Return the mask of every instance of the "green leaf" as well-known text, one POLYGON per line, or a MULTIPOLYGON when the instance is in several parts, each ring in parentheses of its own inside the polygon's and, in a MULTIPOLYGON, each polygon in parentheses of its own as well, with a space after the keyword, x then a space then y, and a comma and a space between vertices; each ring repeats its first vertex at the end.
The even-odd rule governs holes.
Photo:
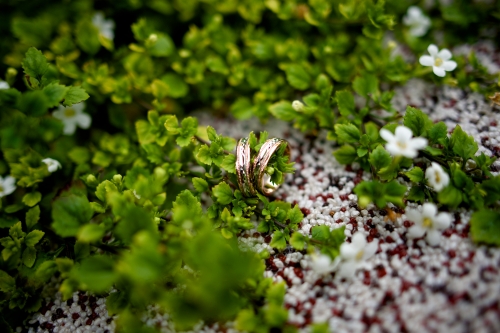
POLYGON ((217 200, 220 204, 226 205, 232 202, 233 198, 233 192, 230 186, 225 182, 221 182, 221 183, 213 187, 212 191, 217 200))
POLYGON ((196 156, 197 159, 202 163, 207 165, 211 165, 212 163, 212 159, 210 149, 207 145, 203 145, 199 150, 196 156))
POLYGON ((65 97, 69 89, 68 87, 59 84, 54 82, 44 87, 43 92, 47 98, 47 103, 48 107, 54 107, 60 104, 61 100, 65 97))
POLYGON ((38 50, 34 47, 30 47, 26 53, 22 63, 22 65, 25 74, 37 79, 39 81, 41 81, 42 76, 48 71, 49 65, 46 58, 42 53, 42 52, 38 50))
POLYGON ((28 91, 22 94, 22 96, 18 101, 17 107, 19 110, 27 115, 35 117, 41 116, 47 113, 49 105, 49 102, 47 97, 43 92, 39 90, 33 91, 28 91))
POLYGON ((209 188, 207 181, 201 178, 195 177, 193 177, 192 180, 194 187, 199 193, 207 191, 209 188))
POLYGON ((75 146, 67 153, 68 157, 76 164, 83 164, 89 161, 90 159, 90 152, 88 148, 75 146))
POLYGON ((446 138, 447 136, 447 127, 445 123, 443 122, 438 122, 431 127, 428 132, 428 136, 431 143, 437 143, 441 141, 439 140, 446 138))
POLYGON ((86 197, 73 194, 62 196, 55 200, 53 204, 52 215, 53 222, 51 226, 55 229, 56 233, 63 237, 76 236, 81 225, 85 224, 89 221, 93 214, 88 200, 86 197))
POLYGON ((24 204, 30 207, 31 207, 35 206, 39 201, 40 203, 41 197, 42 197, 40 192, 34 191, 36 192, 31 192, 24 195, 22 201, 24 204))
POLYGON ((477 243, 482 243, 496 246, 500 246, 500 212, 496 211, 488 210, 483 209, 474 213, 471 218, 470 223, 470 232, 472 240, 477 243))
POLYGON ((270 243, 270 246, 279 250, 282 250, 286 248, 287 244, 285 237, 285 235, 280 231, 275 231, 272 236, 272 239, 270 243))
POLYGON ((294 110, 291 103, 287 101, 281 101, 271 105, 269 108, 270 113, 276 117, 277 118, 284 121, 291 121, 295 120, 298 115, 297 111, 294 110))
POLYGON ((358 128, 353 124, 336 124, 334 127, 339 141, 349 143, 355 143, 359 142, 361 135, 361 134, 358 128))
POLYGON ((424 178, 424 174, 423 170, 419 167, 414 167, 414 168, 407 172, 405 172, 405 174, 412 182, 417 183, 422 182, 424 178))
POLYGON ((370 164, 374 167, 377 172, 381 170, 383 168, 387 167, 391 164, 392 160, 390 154, 386 151, 382 145, 377 145, 377 147, 371 152, 369 156, 369 160, 370 164))
POLYGON ((38 221, 40 217, 40 209, 38 205, 28 210, 28 212, 26 214, 25 220, 28 230, 31 230, 33 227, 38 221))
POLYGON ((187 95, 189 91, 189 86, 185 82, 182 77, 174 73, 167 73, 160 78, 166 85, 168 89, 165 95, 175 98, 179 98, 183 97, 187 95))
POLYGON ((35 262, 36 258, 36 249, 28 246, 23 252, 22 258, 23 264, 27 267, 31 268, 35 262))
POLYGON ((427 132, 433 125, 432 121, 429 118, 425 113, 418 109, 410 106, 407 106, 406 112, 404 118, 404 125, 412 130, 414 136, 426 136, 427 132))
POLYGON ((315 240, 320 241, 322 242, 327 241, 330 236, 330 229, 329 227, 325 225, 320 225, 322 226, 316 226, 311 229, 311 238, 315 240))
POLYGON ((302 251, 305 247, 307 239, 306 237, 299 232, 294 232, 291 237, 289 241, 290 245, 297 250, 302 251))
POLYGON ((33 247, 41 240, 45 233, 42 231, 38 230, 34 230, 32 231, 26 235, 25 240, 25 242, 26 246, 31 247, 33 247))
POLYGON ((64 101, 63 102, 64 106, 70 106, 74 104, 76 104, 88 99, 90 97, 84 89, 80 87, 72 86, 71 88, 70 86, 64 97, 64 101))
POLYGON ((336 150, 333 154, 334 156, 340 164, 351 164, 357 157, 357 153, 355 148, 349 145, 345 145, 336 150))
POLYGON ((361 76, 356 78, 353 82, 353 89, 360 95, 364 97, 366 97, 369 95, 374 95, 378 94, 378 80, 376 76, 372 74, 366 73, 361 76))
POLYGON ((413 186, 410 190, 409 195, 408 193, 407 199, 410 200, 417 202, 423 203, 425 200, 425 193, 421 186, 413 186))
POLYGON ((108 292, 117 276, 113 268, 113 260, 105 255, 100 255, 90 257, 84 260, 81 264, 75 271, 73 275, 84 287, 84 289, 87 289, 97 293, 108 292))
POLYGON ((310 87, 312 78, 302 65, 298 64, 290 64, 285 66, 285 71, 287 79, 290 85, 295 88, 300 90, 304 90, 310 87))
POLYGON ((463 131, 459 125, 457 125, 454 130, 451 136, 450 140, 450 144, 454 153, 461 157, 465 160, 472 158, 478 149, 478 146, 473 137, 468 135, 463 131))
POLYGON ((165 121, 164 125, 167 131, 172 134, 178 134, 179 132, 179 123, 177 117, 174 115, 168 115, 165 120, 165 121))
POLYGON ((290 220, 290 223, 294 224, 298 224, 299 223, 303 220, 304 216, 298 205, 295 205, 292 209, 288 210, 287 217, 288 220, 290 220))
MULTIPOLYGON (((235 102, 234 101, 230 108, 230 112, 234 115, 235 118, 239 120, 243 120, 251 118, 254 114, 253 113, 253 105, 249 98, 245 97, 238 97, 235 102)), ((274 116, 280 119, 282 119, 276 115, 274 116)), ((271 114, 273 112, 271 109, 272 105, 270 109, 271 114)))
POLYGON ((80 242, 83 242, 90 243, 98 241, 102 239, 106 231, 104 227, 102 225, 94 224, 86 224, 81 227, 78 232, 77 237, 80 242))
POLYGON ((229 173, 235 174, 236 172, 235 164, 236 162, 236 156, 233 154, 228 154, 230 155, 226 155, 221 165, 221 167, 227 171, 229 173))
POLYGON ((443 204, 447 205, 451 208, 457 208, 460 204, 462 201, 462 192, 453 186, 449 185, 442 190, 438 193, 438 199, 441 204, 443 204))
POLYGON ((11 292, 15 290, 16 283, 14 278, 12 277, 4 271, 0 269, 0 290, 5 293, 11 292))
POLYGON ((354 97, 352 93, 348 91, 342 90, 344 91, 336 91, 335 96, 336 101, 341 115, 346 117, 354 113, 355 109, 354 97))

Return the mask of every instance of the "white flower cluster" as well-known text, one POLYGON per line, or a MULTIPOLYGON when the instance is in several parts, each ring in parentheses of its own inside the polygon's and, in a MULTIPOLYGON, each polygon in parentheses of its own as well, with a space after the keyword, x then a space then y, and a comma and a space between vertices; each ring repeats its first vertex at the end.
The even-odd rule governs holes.
POLYGON ((425 16, 420 8, 416 6, 412 6, 408 8, 407 14, 403 18, 403 23, 410 28, 409 31, 410 35, 416 37, 420 37, 426 34, 431 24, 429 17, 425 16))
POLYGON ((425 55, 420 57, 419 60, 420 64, 424 66, 432 66, 434 74, 440 77, 444 77, 446 75, 446 71, 453 71, 457 66, 457 62, 450 60, 452 56, 450 51, 446 49, 439 50, 437 46, 433 44, 430 44, 427 50, 431 56, 425 55))
POLYGON ((11 176, 9 175, 4 178, 0 175, 0 198, 8 195, 14 192, 16 188, 15 184, 16 180, 11 176))
POLYGON ((331 259, 328 255, 320 254, 312 255, 312 260, 311 267, 318 275, 324 275, 336 271, 336 277, 350 279, 354 277, 356 271, 364 261, 372 257, 376 252, 378 248, 378 240, 373 240, 372 242, 368 243, 365 236, 362 233, 358 232, 353 235, 351 243, 343 243, 340 248, 340 256, 333 261, 331 259))
POLYGON ((386 148, 388 152, 395 156, 402 156, 410 158, 415 158, 418 154, 418 150, 424 149, 427 145, 427 139, 418 137, 413 139, 413 134, 411 130, 407 127, 403 126, 398 126, 395 131, 395 135, 386 129, 380 129, 380 135, 386 142, 387 140, 386 148))
POLYGON ((448 213, 442 212, 438 214, 438 211, 436 205, 432 203, 424 203, 421 208, 421 210, 413 209, 408 209, 406 213, 407 218, 415 224, 408 229, 408 238, 418 238, 426 236, 426 240, 430 245, 435 246, 439 244, 441 235, 441 231, 449 227, 451 223, 452 219, 451 215, 448 213))
POLYGON ((77 126, 83 129, 89 129, 91 122, 91 117, 87 114, 83 112, 86 104, 82 102, 68 107, 65 107, 59 104, 58 110, 54 111, 52 115, 56 118, 62 121, 64 125, 63 133, 66 135, 72 135, 76 130, 77 126))
POLYGON ((92 24, 99 30, 99 34, 106 38, 110 40, 114 40, 114 31, 115 25, 114 21, 110 19, 106 20, 104 17, 103 13, 99 12, 98 12, 96 13, 95 13, 92 19, 92 24))

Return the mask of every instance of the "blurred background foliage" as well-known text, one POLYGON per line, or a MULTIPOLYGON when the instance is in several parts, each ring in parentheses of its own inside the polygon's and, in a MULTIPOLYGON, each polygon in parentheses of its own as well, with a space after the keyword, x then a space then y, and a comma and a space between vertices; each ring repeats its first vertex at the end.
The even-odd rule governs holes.
MULTIPOLYGON (((400 114, 391 106, 392 88, 416 77, 479 91, 487 96, 498 90, 498 76, 491 75, 472 54, 453 58, 459 63, 457 70, 445 78, 430 77, 430 71, 394 52, 397 47, 412 57, 422 55, 432 42, 441 48, 488 39, 498 43, 499 1, 423 1, 375 0, 243 1, 187 0, 72 1, 2 0, 0 14, 0 78, 11 87, 0 91, 0 174, 15 176, 18 188, 12 195, 1 197, 0 227, 2 254, 0 261, 1 325, 5 333, 21 325, 27 315, 41 308, 40 288, 55 274, 62 282, 60 289, 65 298, 80 289, 108 296, 108 311, 120 315, 117 326, 120 331, 150 331, 139 320, 147 304, 158 304, 171 315, 179 328, 188 328, 202 320, 209 323, 236 319, 237 329, 264 333, 275 327, 290 332, 297 328, 286 324, 287 312, 283 307, 285 286, 263 277, 265 253, 241 252, 234 237, 259 223, 259 231, 273 233, 272 247, 283 251, 292 237, 295 248, 315 251, 300 234, 293 233, 302 218, 299 208, 284 203, 270 202, 265 198, 244 198, 234 184, 234 157, 224 152, 233 150, 236 139, 223 137, 187 116, 195 111, 210 112, 214 117, 257 118, 263 121, 273 117, 294 123, 298 129, 315 135, 325 128, 330 139, 339 139, 334 124, 354 123, 358 126, 371 122, 362 132, 377 134, 381 122, 371 111, 382 109, 389 113, 383 121, 399 120, 400 114), (74 135, 63 135, 64 123, 50 115, 60 104, 69 105, 85 100, 85 112, 93 118, 90 129, 78 129, 74 135), (433 22, 423 37, 412 36, 401 21, 410 5, 420 5, 433 22), (100 30, 95 23, 96 12, 114 23, 114 29, 100 30), (62 169, 50 173, 42 160, 49 157, 61 162, 62 169), (291 101, 301 99, 307 104, 301 110, 293 109, 291 101), (200 202, 211 206, 205 211, 200 202)), ((315 247, 334 258, 344 235, 319 228, 315 247)))

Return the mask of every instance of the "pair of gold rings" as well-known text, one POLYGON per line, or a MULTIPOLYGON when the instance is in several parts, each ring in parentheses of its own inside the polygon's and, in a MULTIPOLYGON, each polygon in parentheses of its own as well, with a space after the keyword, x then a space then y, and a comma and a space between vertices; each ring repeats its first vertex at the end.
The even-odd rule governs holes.
POLYGON ((267 166, 273 155, 280 149, 282 145, 286 145, 285 153, 290 159, 290 148, 288 144, 285 140, 277 138, 268 139, 261 147, 256 156, 252 156, 252 152, 250 146, 248 138, 243 138, 239 140, 236 149, 236 173, 239 187, 243 195, 247 197, 255 196, 257 191, 264 195, 269 196, 277 190, 281 184, 276 184, 270 180, 270 176, 266 172, 267 166))

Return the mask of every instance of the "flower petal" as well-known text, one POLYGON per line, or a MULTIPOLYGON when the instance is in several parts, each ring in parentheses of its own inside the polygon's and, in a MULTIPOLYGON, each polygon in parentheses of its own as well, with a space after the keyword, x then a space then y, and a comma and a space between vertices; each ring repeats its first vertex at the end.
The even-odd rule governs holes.
POLYGON ((377 240, 373 240, 373 241, 367 244, 363 252, 363 259, 365 260, 370 258, 377 252, 378 248, 378 242, 377 240))
POLYGON ((395 131, 395 136, 397 141, 400 142, 407 142, 411 139, 413 135, 412 130, 405 126, 398 126, 395 131))
POLYGON ((73 135, 76 130, 76 124, 72 121, 66 121, 65 123, 64 121, 64 125, 63 134, 66 135, 73 135))
POLYGON ((401 152, 401 155, 408 158, 412 159, 418 156, 418 151, 416 150, 411 147, 407 147, 407 148, 403 150, 402 148, 401 152))
POLYGON ((356 269, 357 269, 357 265, 356 263, 351 261, 346 261, 348 262, 344 262, 340 265, 337 273, 336 276, 342 278, 350 279, 354 277, 356 269))
POLYGON ((89 128, 91 123, 91 118, 88 114, 84 113, 82 113, 77 115, 75 120, 77 124, 78 124, 80 128, 85 129, 89 128))
POLYGON ((340 253, 342 257, 343 258, 347 260, 354 260, 359 251, 359 250, 354 244, 345 242, 341 244, 340 249, 340 253))
POLYGON ((395 137, 393 133, 386 129, 384 129, 382 128, 379 133, 380 133, 380 135, 385 141, 390 142, 395 141, 395 137))
POLYGON ((413 225, 408 229, 407 236, 409 238, 419 238, 423 236, 425 234, 426 230, 425 228, 419 225, 413 225))
POLYGON ((410 141, 412 148, 419 150, 419 149, 423 149, 426 147, 427 147, 428 142, 427 139, 421 137, 418 137, 414 138, 410 141))
POLYGON ((437 212, 437 208, 435 204, 431 203, 424 203, 422 207, 422 216, 424 217, 428 217, 432 219, 436 216, 437 212))
POLYGON ((408 209, 405 213, 406 216, 408 220, 413 222, 418 225, 421 225, 423 221, 423 217, 421 212, 420 212, 416 209, 408 209))
POLYGON ((433 66, 433 73, 437 76, 441 77, 445 77, 446 73, 444 69, 440 67, 433 66))
POLYGON ((85 107, 85 103, 83 102, 81 102, 79 103, 71 105, 73 106, 67 107, 72 109, 77 113, 82 113, 85 107))
POLYGON ((432 246, 436 246, 439 244, 441 236, 441 234, 439 231, 432 229, 427 231, 426 240, 428 244, 432 246))
POLYGON ((441 213, 440 213, 434 218, 433 222, 434 228, 439 230, 443 230, 447 228, 451 225, 452 220, 452 216, 449 213, 443 212, 441 213))
POLYGON ((448 61, 447 60, 451 59, 452 55, 451 52, 447 49, 443 49, 436 55, 444 61, 448 61))
POLYGON ((435 61, 433 57, 432 56, 424 55, 419 58, 419 63, 424 66, 433 66, 435 61))
POLYGON ((354 234, 352 238, 352 243, 358 249, 362 249, 366 246, 367 242, 365 236, 360 232, 358 232, 354 234))
POLYGON ((434 57, 435 58, 438 54, 439 51, 436 45, 432 44, 430 45, 429 45, 427 49, 430 55, 434 57))
POLYGON ((386 149, 391 155, 396 156, 402 155, 402 151, 400 147, 395 143, 387 143, 385 147, 386 149))
POLYGON ((444 61, 444 63, 440 66, 446 71, 452 71, 457 67, 457 63, 454 61, 450 60, 448 61, 444 61))

